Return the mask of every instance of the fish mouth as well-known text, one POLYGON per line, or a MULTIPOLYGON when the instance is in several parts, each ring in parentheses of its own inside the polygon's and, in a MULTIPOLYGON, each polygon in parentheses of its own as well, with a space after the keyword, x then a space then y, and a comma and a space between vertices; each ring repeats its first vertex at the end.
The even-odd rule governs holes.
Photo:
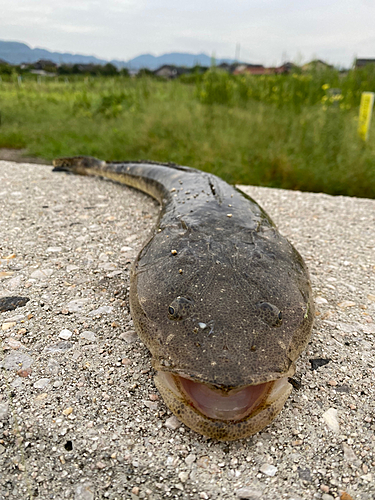
POLYGON ((269 424, 282 408, 291 391, 291 387, 287 377, 262 383, 229 390, 215 387, 211 385, 199 382, 168 372, 159 371, 155 378, 155 382, 167 405, 178 418, 191 428, 202 434, 225 440, 236 439, 253 434, 269 424), (221 427, 221 433, 216 431, 221 427))

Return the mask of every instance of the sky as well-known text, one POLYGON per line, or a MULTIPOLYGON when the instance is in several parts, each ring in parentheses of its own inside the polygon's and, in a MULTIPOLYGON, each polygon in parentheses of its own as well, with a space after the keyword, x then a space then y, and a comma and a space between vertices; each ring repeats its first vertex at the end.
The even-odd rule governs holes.
POLYGON ((346 67, 351 65, 355 57, 375 58, 375 0, 189 0, 76 0, 0 0, 0 39, 27 43, 33 48, 43 48, 53 51, 94 55, 100 58, 126 60, 145 53, 156 55, 172 52, 204 53, 217 58, 234 58, 246 62, 263 64, 267 66, 277 65, 288 60, 299 63, 319 58, 337 66, 346 67))

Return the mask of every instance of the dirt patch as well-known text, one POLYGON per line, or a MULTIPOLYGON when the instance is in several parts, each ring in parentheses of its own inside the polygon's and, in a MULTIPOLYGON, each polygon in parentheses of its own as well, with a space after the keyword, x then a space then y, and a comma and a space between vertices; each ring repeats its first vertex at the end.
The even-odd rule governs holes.
POLYGON ((0 148, 0 160, 11 161, 21 163, 28 163, 47 164, 51 164, 51 162, 42 158, 33 157, 29 155, 26 149, 18 149, 0 148))

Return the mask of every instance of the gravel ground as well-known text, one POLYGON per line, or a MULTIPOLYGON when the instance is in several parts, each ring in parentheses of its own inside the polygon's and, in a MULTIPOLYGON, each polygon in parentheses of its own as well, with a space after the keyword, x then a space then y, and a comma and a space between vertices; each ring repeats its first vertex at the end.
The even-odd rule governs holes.
POLYGON ((136 336, 128 308, 129 267, 155 222, 159 208, 155 202, 142 193, 99 179, 52 173, 49 166, 0 162, 0 296, 22 296, 30 299, 25 306, 0 314, 1 351, 0 394, 0 499, 72 499, 76 500, 111 499, 279 499, 366 500, 375 499, 375 285, 375 200, 359 199, 254 187, 242 188, 264 207, 282 231, 295 245, 309 265, 317 308, 315 328, 308 349, 298 362, 296 378, 302 387, 294 390, 280 416, 261 433, 239 442, 219 443, 194 433, 174 419, 155 390, 149 353, 136 336))

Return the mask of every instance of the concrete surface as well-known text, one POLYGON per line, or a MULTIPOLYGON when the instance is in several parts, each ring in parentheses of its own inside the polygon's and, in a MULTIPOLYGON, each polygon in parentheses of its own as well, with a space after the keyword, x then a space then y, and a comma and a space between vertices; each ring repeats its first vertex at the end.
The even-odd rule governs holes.
POLYGON ((154 388, 150 356, 136 336, 128 309, 129 266, 155 223, 159 209, 156 203, 142 193, 99 179, 52 173, 49 166, 0 162, 0 297, 20 295, 30 299, 25 306, 0 314, 1 351, 0 392, 0 499, 155 499, 170 498, 193 499, 319 499, 366 500, 375 499, 375 248, 375 201, 252 187, 244 187, 266 210, 304 257, 311 272, 317 315, 312 340, 298 363, 296 376, 302 387, 294 391, 281 414, 267 429, 251 438, 224 444, 202 437, 175 421, 154 388), (313 372, 312 359, 330 360, 313 372))

